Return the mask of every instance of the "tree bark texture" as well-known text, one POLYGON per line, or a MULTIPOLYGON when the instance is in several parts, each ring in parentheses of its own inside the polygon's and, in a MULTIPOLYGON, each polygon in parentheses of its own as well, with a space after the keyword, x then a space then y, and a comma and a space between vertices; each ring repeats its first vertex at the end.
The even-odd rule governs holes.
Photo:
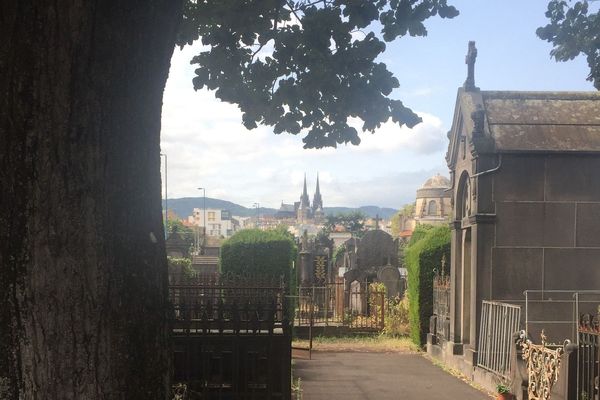
POLYGON ((0 399, 164 399, 168 397, 170 352, 167 312, 167 274, 161 213, 160 178, 160 122, 163 93, 181 11, 181 0, 9 0, 0 3, 0 380, 0 399))

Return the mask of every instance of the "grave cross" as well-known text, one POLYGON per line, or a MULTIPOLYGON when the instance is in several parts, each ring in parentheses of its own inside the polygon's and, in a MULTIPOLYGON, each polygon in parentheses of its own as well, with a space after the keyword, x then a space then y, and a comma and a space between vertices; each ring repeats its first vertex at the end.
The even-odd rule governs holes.
POLYGON ((468 46, 468 52, 465 58, 465 62, 468 67, 467 76, 466 80, 464 84, 464 89, 467 91, 473 91, 477 90, 476 85, 475 87, 474 68, 475 64, 477 55, 477 50, 475 46, 475 41, 469 41, 468 46))

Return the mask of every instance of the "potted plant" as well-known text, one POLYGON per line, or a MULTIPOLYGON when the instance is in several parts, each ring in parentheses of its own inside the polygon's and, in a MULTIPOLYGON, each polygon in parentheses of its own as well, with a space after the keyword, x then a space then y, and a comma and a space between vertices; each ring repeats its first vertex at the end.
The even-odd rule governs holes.
POLYGON ((497 395, 496 399, 499 400, 513 400, 514 396, 510 393, 510 388, 507 384, 503 383, 498 383, 496 386, 497 395))

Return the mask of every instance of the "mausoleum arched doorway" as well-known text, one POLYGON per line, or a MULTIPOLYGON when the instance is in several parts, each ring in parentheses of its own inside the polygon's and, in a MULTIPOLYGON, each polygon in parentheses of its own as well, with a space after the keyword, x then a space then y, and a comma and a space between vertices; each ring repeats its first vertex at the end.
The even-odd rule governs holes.
POLYGON ((456 229, 453 239, 455 242, 453 246, 454 252, 452 256, 454 259, 454 264, 459 268, 454 268, 454 289, 453 293, 454 297, 454 309, 455 317, 453 323, 454 334, 453 335, 454 343, 469 344, 470 340, 471 305, 472 291, 473 264, 471 255, 472 251, 472 231, 469 219, 471 215, 471 188, 469 175, 465 170, 460 177, 456 199, 456 229))

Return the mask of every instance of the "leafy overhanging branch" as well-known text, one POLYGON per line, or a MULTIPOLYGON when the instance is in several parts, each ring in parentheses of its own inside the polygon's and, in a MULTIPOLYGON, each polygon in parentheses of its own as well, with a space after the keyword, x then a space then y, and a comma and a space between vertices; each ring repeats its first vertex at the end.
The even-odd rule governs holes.
POLYGON ((536 33, 540 38, 554 44, 550 54, 556 61, 570 61, 582 53, 585 54, 590 71, 587 80, 592 81, 596 89, 600 90, 600 19, 599 12, 590 12, 588 1, 577 1, 573 3, 561 0, 551 0, 545 14, 550 22, 546 25, 537 29, 536 33))
POLYGON ((362 120, 362 130, 372 132, 390 119, 400 126, 414 127, 422 119, 401 102, 388 97, 400 84, 384 64, 375 60, 386 49, 385 43, 406 35, 423 36, 428 34, 423 21, 433 16, 452 18, 459 12, 445 0, 243 0, 218 0, 190 1, 186 2, 182 27, 178 42, 181 47, 200 38, 206 49, 192 59, 192 63, 198 65, 193 83, 196 90, 206 88, 215 91, 216 98, 238 105, 243 114, 242 122, 250 130, 260 124, 272 126, 275 133, 303 134, 304 148, 334 147, 343 143, 360 144, 357 130, 349 124, 350 117, 362 120), (358 37, 354 33, 376 25, 380 26, 383 41, 372 31, 358 37))

